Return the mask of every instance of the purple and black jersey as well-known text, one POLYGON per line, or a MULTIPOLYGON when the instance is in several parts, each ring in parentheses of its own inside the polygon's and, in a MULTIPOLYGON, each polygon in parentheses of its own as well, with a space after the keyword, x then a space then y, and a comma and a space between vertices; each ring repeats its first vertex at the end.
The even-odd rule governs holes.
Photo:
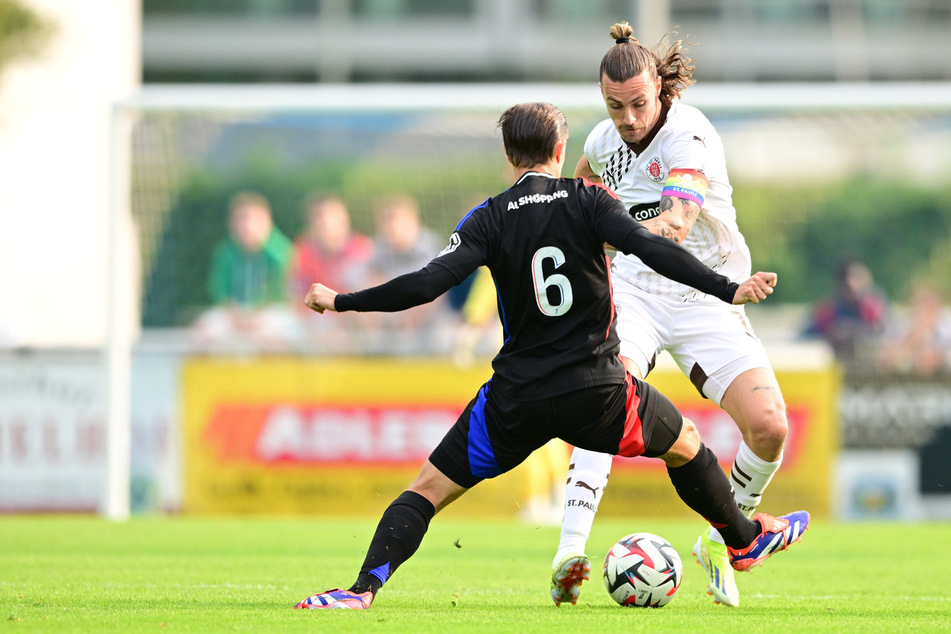
POLYGON ((504 344, 493 361, 493 386, 518 400, 535 400, 591 386, 623 383, 626 374, 618 356, 620 342, 615 332, 608 260, 603 247, 606 242, 623 252, 635 254, 659 272, 730 302, 738 286, 707 268, 672 241, 654 235, 633 219, 610 191, 581 179, 560 178, 541 172, 527 172, 510 189, 471 210, 453 232, 449 245, 424 268, 368 290, 336 296, 336 310, 396 311, 431 301, 485 264, 492 273, 497 289, 498 309, 504 332, 504 344))

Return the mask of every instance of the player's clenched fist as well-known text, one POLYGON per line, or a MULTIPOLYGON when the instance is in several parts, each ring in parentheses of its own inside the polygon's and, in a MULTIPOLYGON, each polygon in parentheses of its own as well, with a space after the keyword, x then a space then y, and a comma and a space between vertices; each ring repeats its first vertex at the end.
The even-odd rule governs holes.
POLYGON ((772 272, 758 272, 743 283, 739 284, 732 303, 736 305, 750 303, 758 303, 763 300, 772 293, 778 279, 777 274, 772 272))
POLYGON ((319 283, 314 283, 311 287, 304 300, 305 305, 317 312, 322 314, 325 310, 336 311, 335 306, 335 299, 337 292, 319 283))

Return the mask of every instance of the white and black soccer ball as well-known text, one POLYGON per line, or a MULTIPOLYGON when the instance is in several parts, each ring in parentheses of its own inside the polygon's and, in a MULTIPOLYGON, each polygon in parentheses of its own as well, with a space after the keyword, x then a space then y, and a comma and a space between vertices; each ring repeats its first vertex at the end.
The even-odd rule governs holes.
POLYGON ((650 607, 662 607, 672 600, 681 584, 683 574, 681 558, 672 545, 662 537, 649 533, 635 533, 622 538, 612 546, 605 559, 603 570, 604 582, 608 592, 617 603, 623 606, 650 607))

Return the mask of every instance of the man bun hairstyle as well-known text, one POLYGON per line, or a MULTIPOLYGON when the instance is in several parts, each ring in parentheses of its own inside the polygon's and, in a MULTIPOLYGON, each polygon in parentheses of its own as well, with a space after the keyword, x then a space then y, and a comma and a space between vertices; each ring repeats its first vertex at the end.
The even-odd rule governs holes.
MULTIPOLYGON (((652 51, 635 39, 633 29, 627 22, 615 23, 611 28, 610 35, 615 43, 602 58, 599 75, 599 79, 606 77, 615 82, 624 82, 636 77, 646 70, 652 76, 660 76, 662 81, 660 99, 665 106, 670 106, 674 98, 680 98, 683 90, 695 82, 692 78, 694 60, 685 55, 683 40, 678 40, 671 44, 666 44, 666 36, 652 51)), ((667 35, 676 35, 672 31, 667 35)))
POLYGON ((499 119, 498 126, 501 130, 506 154, 513 166, 520 168, 527 168, 548 163, 554 156, 556 144, 568 138, 568 127, 565 115, 554 105, 544 102, 532 102, 514 105, 506 110, 499 119))

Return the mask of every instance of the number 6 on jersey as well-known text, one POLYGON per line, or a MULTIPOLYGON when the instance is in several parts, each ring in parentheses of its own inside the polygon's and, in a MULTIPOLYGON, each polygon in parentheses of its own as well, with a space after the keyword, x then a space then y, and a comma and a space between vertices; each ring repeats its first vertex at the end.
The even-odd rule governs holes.
POLYGON ((543 273, 543 262, 547 259, 553 260, 554 268, 558 269, 565 261, 564 253, 558 247, 546 246, 536 251, 532 259, 535 296, 539 310, 546 316, 555 317, 565 314, 572 307, 573 297, 571 285, 567 277, 561 274, 554 274, 546 278, 543 273), (560 300, 555 304, 550 303, 547 290, 552 286, 558 287, 560 294, 560 300))

